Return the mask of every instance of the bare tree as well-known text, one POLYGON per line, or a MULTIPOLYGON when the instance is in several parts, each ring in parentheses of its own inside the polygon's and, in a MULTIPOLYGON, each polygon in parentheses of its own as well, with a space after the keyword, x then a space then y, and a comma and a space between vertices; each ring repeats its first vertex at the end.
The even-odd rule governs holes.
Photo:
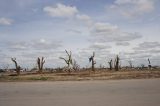
POLYGON ((44 63, 45 63, 44 57, 41 58, 41 60, 39 56, 37 59, 38 71, 40 73, 42 73, 44 63))
POLYGON ((20 69, 21 69, 16 60, 16 58, 12 58, 10 59, 14 62, 16 69, 15 69, 17 73, 17 75, 20 75, 20 69))
POLYGON ((74 60, 73 63, 73 69, 76 71, 80 70, 80 66, 78 64, 76 60, 74 60))
POLYGON ((131 69, 133 66, 132 61, 130 60, 128 62, 131 69))
POLYGON ((71 67, 72 63, 73 65, 72 60, 72 54, 70 50, 70 54, 66 49, 65 51, 67 54, 68 58, 67 59, 62 57, 58 57, 63 60, 64 60, 67 65, 67 69, 66 70, 70 73, 72 68, 71 67))
POLYGON ((119 63, 120 59, 118 55, 117 55, 115 59, 114 66, 115 66, 115 70, 118 71, 119 69, 119 65, 120 61, 119 63))
POLYGON ((148 64, 149 62, 148 67, 150 71, 152 67, 151 64, 150 59, 148 57, 148 64))
POLYGON ((112 59, 108 62, 109 66, 109 69, 112 70, 113 66, 112 59))
POLYGON ((89 58, 89 62, 92 62, 92 71, 96 72, 95 71, 95 67, 94 66, 96 63, 94 59, 95 55, 95 52, 93 52, 93 55, 89 58))
POLYGON ((6 71, 9 71, 9 64, 6 64, 4 67, 5 72, 6 71))

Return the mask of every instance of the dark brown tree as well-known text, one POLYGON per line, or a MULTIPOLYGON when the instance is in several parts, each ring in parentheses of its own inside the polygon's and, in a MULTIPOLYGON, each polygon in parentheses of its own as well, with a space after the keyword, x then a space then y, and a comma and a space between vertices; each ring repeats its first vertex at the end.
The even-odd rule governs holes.
POLYGON ((118 55, 117 55, 115 59, 115 70, 118 71, 119 71, 119 65, 120 61, 119 63, 120 59, 118 55))
POLYGON ((92 71, 96 72, 95 71, 95 67, 94 66, 96 63, 94 59, 95 55, 95 52, 93 52, 93 55, 89 58, 89 62, 92 62, 92 71))
POLYGON ((43 69, 43 66, 45 62, 44 57, 41 58, 41 60, 39 56, 37 59, 38 71, 40 73, 42 73, 43 69))
POLYGON ((148 59, 148 64, 149 62, 148 67, 150 71, 152 67, 149 57, 148 59))
POLYGON ((109 69, 112 70, 113 66, 112 59, 108 62, 109 66, 109 69))
POLYGON ((20 69, 21 69, 16 60, 16 58, 12 58, 10 59, 14 62, 15 66, 16 69, 15 69, 17 73, 18 77, 20 74, 20 69))

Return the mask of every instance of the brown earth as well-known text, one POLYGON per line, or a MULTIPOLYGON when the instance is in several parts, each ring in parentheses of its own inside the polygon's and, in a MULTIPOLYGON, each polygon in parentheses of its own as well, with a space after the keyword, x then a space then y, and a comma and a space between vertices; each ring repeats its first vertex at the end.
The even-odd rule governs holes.
POLYGON ((160 71, 158 70, 145 70, 141 71, 141 70, 138 71, 134 70, 116 71, 107 71, 103 70, 101 71, 97 71, 89 73, 89 71, 73 72, 69 73, 65 72, 61 73, 50 73, 46 72, 42 74, 32 73, 21 73, 21 75, 19 76, 14 76, 16 75, 12 73, 5 74, 1 74, 0 77, 0 82, 7 81, 73 81, 90 80, 102 80, 125 79, 143 79, 156 78, 160 78, 160 71))

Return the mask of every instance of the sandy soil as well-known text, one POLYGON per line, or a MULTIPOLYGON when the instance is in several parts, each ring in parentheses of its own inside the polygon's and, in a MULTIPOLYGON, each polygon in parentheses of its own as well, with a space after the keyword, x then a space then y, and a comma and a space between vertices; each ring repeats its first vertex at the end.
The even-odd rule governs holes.
POLYGON ((159 106, 160 102, 159 97, 160 99, 160 79, 137 79, 135 80, 115 80, 93 81, 71 81, 43 82, 1 82, 0 85, 0 106, 159 106))

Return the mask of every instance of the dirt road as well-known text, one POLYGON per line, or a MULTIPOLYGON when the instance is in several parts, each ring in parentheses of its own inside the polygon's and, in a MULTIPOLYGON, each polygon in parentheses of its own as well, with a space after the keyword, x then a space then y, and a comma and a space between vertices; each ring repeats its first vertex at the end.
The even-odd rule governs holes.
POLYGON ((160 79, 148 79, 142 80, 120 80, 92 81, 77 81, 55 82, 5 82, 1 82, 0 85, 0 106, 159 106, 160 104, 160 79))

